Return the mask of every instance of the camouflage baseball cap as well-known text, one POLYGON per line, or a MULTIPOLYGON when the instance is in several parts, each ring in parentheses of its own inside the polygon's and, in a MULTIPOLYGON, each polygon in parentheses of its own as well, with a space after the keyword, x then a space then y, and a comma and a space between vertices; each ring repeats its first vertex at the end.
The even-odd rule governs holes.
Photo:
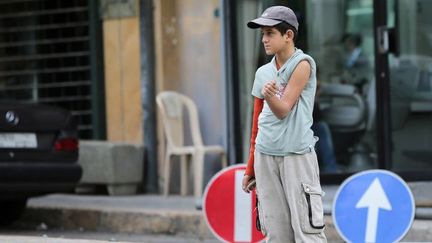
POLYGON ((286 22, 292 26, 297 30, 298 30, 298 22, 297 18, 295 14, 290 8, 283 6, 273 6, 268 8, 264 11, 260 17, 250 21, 247 24, 248 27, 253 29, 262 27, 263 26, 267 26, 271 27, 276 25, 282 22, 286 22))

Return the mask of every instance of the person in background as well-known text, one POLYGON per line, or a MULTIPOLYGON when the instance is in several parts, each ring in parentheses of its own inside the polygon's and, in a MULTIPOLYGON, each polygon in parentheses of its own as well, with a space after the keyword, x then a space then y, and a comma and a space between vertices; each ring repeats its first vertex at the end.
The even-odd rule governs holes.
MULTIPOLYGON (((336 173, 340 172, 340 170, 336 160, 336 157, 334 152, 332 136, 329 126, 326 121, 322 120, 322 112, 320 107, 319 102, 320 87, 319 80, 317 80, 317 88, 313 112, 313 121, 312 129, 314 133, 319 139, 316 144, 315 147, 317 153, 318 161, 319 162, 321 171, 327 173, 336 173)), ((317 77, 319 72, 317 67, 317 77)))
POLYGON ((344 46, 345 55, 344 60, 344 69, 343 76, 341 82, 355 85, 358 89, 361 94, 362 91, 362 86, 368 82, 368 77, 370 74, 371 69, 370 68, 369 62, 362 48, 362 39, 361 35, 357 34, 350 33, 344 35, 342 39, 344 46))
POLYGON ((362 50, 361 46, 362 44, 362 37, 358 34, 345 34, 343 38, 343 41, 346 53, 345 67, 348 69, 359 67, 367 66, 368 65, 368 61, 362 50))

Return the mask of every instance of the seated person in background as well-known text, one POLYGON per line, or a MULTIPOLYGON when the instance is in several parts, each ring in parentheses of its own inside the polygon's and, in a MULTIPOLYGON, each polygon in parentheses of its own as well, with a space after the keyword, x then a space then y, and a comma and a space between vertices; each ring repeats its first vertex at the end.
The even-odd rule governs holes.
POLYGON ((368 66, 368 61, 365 55, 362 50, 361 46, 362 42, 362 37, 358 34, 345 34, 343 38, 343 41, 346 53, 345 67, 348 69, 352 68, 368 66))
POLYGON ((311 128, 314 133, 314 135, 319 137, 319 139, 316 143, 315 147, 317 154, 318 161, 320 165, 321 172, 341 172, 336 162, 336 157, 334 153, 332 137, 331 132, 328 125, 322 118, 321 111, 317 100, 319 97, 319 82, 317 82, 317 88, 314 106, 313 113, 313 124, 311 128))
POLYGON ((354 84, 361 92, 363 86, 368 80, 368 76, 370 75, 371 69, 366 55, 362 49, 362 39, 361 35, 357 34, 345 34, 342 39, 344 46, 345 53, 344 64, 344 69, 343 76, 341 82, 344 83, 354 84))

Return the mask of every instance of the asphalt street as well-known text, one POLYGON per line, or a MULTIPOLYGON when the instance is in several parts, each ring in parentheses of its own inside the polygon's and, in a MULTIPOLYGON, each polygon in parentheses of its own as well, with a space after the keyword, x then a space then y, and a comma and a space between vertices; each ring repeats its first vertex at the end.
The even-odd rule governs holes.
POLYGON ((5 230, 0 230, 0 243, 67 243, 71 242, 78 243, 84 243, 115 242, 122 243, 130 242, 153 243, 196 243, 200 242, 207 243, 217 243, 220 241, 207 239, 205 240, 200 240, 183 237, 177 235, 175 236, 163 235, 125 234, 102 232, 69 231, 61 230, 31 230, 10 228, 5 230))

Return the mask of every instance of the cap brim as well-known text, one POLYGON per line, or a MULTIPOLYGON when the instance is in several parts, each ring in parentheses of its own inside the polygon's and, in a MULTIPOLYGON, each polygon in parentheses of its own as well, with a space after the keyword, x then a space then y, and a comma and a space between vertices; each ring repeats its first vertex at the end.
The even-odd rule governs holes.
POLYGON ((259 28, 264 26, 268 26, 271 27, 276 25, 282 22, 281 20, 277 20, 265 18, 259 17, 259 18, 249 21, 247 24, 248 27, 254 29, 259 28))

